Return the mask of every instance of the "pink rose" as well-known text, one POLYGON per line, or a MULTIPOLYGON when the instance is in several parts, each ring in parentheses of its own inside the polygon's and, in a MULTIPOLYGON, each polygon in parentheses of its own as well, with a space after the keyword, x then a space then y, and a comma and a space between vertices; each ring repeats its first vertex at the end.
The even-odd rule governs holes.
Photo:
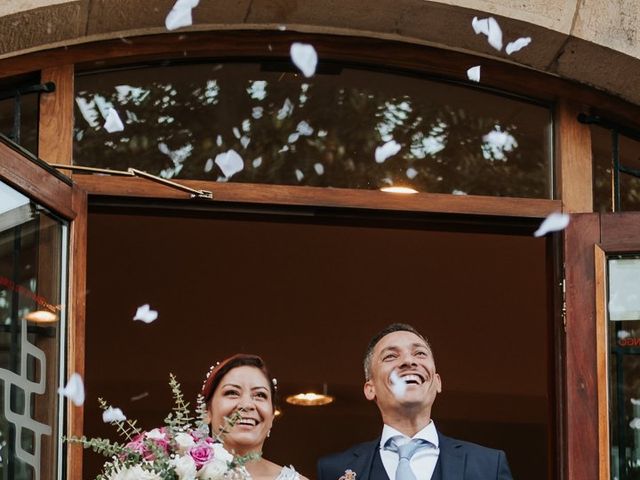
POLYGON ((193 447, 189 450, 189 454, 195 462, 199 469, 213 458, 214 454, 213 448, 207 443, 200 443, 193 447))
POLYGON ((169 444, 164 433, 164 428, 160 429, 155 429, 151 432, 145 432, 137 436, 130 442, 126 446, 126 448, 133 452, 140 454, 144 460, 154 460, 155 456, 147 444, 151 442, 157 446, 161 450, 165 453, 168 453, 169 449, 169 444))
POLYGON ((144 443, 143 445, 144 435, 142 434, 137 436, 130 442, 124 447, 131 451, 143 455, 144 455, 144 443))

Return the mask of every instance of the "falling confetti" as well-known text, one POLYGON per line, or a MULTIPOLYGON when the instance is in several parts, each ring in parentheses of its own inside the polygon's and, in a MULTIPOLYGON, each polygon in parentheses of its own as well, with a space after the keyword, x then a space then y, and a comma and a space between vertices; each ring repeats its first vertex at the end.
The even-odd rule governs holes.
POLYGON ((409 179, 413 180, 418 174, 419 172, 415 169, 413 167, 409 167, 406 171, 406 175, 409 179))
POLYGON ((505 49, 506 53, 509 55, 520 50, 530 44, 532 38, 528 37, 519 38, 513 42, 508 43, 505 49))
POLYGON ((83 405, 85 398, 85 393, 83 381, 81 376, 77 373, 73 373, 69 378, 66 386, 58 389, 58 393, 66 397, 71 401, 77 406, 83 405))
POLYGON ((148 396, 149 396, 149 392, 143 392, 143 393, 131 397, 130 400, 133 401, 138 401, 148 396))
POLYGON ((502 31, 496 20, 492 17, 481 19, 474 17, 472 21, 472 26, 476 34, 482 33, 488 37, 488 43, 494 48, 499 51, 502 49, 502 31))
POLYGON ((470 68, 467 70, 467 75, 468 79, 472 81, 479 82, 480 80, 481 67, 479 66, 475 66, 470 68))
POLYGON ((110 133, 116 132, 124 130, 124 125, 121 120, 117 112, 114 108, 109 108, 106 118, 104 126, 105 130, 110 133))
POLYGON ((217 155, 215 159, 215 163, 221 170, 223 174, 226 178, 230 178, 235 174, 243 170, 244 166, 244 162, 241 156, 235 151, 235 150, 231 149, 226 152, 221 153, 217 155))
POLYGON ((146 304, 139 307, 138 308, 135 315, 133 319, 134 321, 138 320, 148 324, 154 321, 158 318, 158 312, 150 309, 150 304, 146 304))
POLYGON ((193 25, 192 14, 192 9, 198 6, 199 0, 177 0, 172 9, 167 16, 165 20, 165 25, 168 30, 174 30, 183 27, 193 25))
POLYGON ((565 229, 568 225, 571 217, 567 214, 556 212, 549 214, 534 233, 534 237, 540 237, 550 232, 559 231, 565 229))
POLYGON ((378 163, 382 163, 388 158, 392 156, 397 154, 401 149, 401 145, 392 140, 375 149, 375 161, 378 163))
POLYGON ((104 412, 103 410, 102 418, 104 423, 109 423, 122 422, 126 420, 126 416, 124 415, 122 410, 119 408, 108 407, 104 412))
MULTIPOLYGON (((621 330, 617 332, 618 339, 624 339, 630 337, 631 335, 628 331, 624 330, 621 330)), ((633 403, 633 398, 632 401, 633 403)))
POLYGON ((307 77, 314 76, 318 60, 317 52, 313 46, 309 44, 299 43, 296 42, 291 45, 290 50, 290 54, 292 61, 302 72, 307 77))
POLYGON ((395 397, 399 399, 404 397, 407 387, 407 383, 399 376, 395 370, 393 370, 390 376, 390 380, 392 385, 392 391, 395 397))

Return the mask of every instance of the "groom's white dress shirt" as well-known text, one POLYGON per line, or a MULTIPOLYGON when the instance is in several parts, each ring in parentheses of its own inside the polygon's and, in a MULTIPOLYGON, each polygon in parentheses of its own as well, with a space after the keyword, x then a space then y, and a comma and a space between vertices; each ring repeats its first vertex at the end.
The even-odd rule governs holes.
POLYGON ((395 443, 402 445, 416 438, 423 439, 429 442, 430 446, 418 450, 413 456, 410 461, 411 468, 415 475, 417 480, 430 480, 433 474, 439 455, 439 442, 437 433, 434 422, 430 421, 428 425, 416 434, 414 437, 410 438, 391 427, 385 424, 383 428, 380 444, 380 454, 383 465, 390 480, 395 480, 395 476, 399 461, 398 453, 384 449, 387 442, 390 438, 399 436, 403 437, 395 443))

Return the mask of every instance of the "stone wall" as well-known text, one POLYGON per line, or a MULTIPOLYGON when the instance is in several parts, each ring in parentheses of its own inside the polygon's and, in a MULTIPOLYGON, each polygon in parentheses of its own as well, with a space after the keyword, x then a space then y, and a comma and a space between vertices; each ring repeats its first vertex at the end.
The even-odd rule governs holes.
MULTIPOLYGON (((279 27, 294 31, 351 35, 391 39, 452 49, 522 65, 587 84, 640 104, 640 90, 634 80, 640 77, 640 2, 634 0, 386 0, 200 0, 200 5, 194 9, 194 26, 185 30, 275 29, 279 27), (525 35, 533 38, 530 46, 510 56, 491 48, 484 37, 475 35, 470 23, 474 16, 494 15, 503 29, 505 43, 525 35)), ((0 57, 8 57, 33 51, 109 38, 127 37, 165 32, 164 20, 175 0, 4 0, 0 6, 0 57)))

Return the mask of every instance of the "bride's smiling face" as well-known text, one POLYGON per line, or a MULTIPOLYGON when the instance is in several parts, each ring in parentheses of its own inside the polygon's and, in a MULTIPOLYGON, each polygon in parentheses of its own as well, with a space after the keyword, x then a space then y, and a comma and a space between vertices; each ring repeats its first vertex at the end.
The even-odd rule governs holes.
POLYGON ((211 425, 214 432, 220 431, 225 425, 224 417, 230 417, 234 411, 239 411, 242 417, 225 437, 225 447, 229 450, 233 450, 238 454, 244 454, 255 451, 261 451, 264 442, 272 425, 274 417, 274 411, 269 382, 261 370, 252 366, 241 366, 232 369, 222 378, 213 395, 208 405, 211 418, 211 425))

